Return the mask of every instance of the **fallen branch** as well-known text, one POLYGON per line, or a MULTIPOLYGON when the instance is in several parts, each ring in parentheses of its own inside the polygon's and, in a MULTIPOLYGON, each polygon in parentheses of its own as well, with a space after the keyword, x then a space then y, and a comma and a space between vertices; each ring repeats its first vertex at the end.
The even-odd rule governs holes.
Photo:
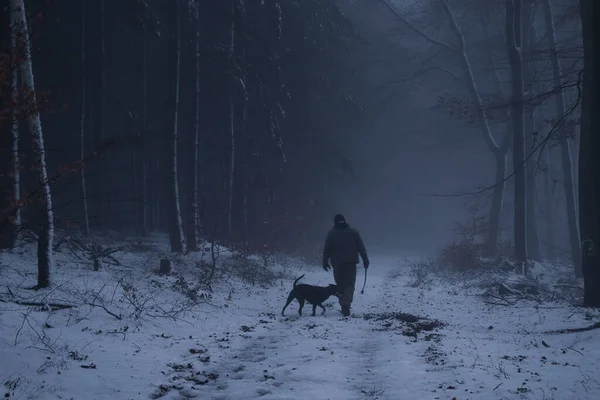
POLYGON ((111 311, 105 306, 101 304, 91 303, 84 303, 87 305, 93 307, 97 307, 102 309, 108 314, 111 316, 112 316, 118 320, 122 320, 122 315, 118 314, 115 313, 111 311))
POLYGON ((560 334, 577 333, 589 331, 597 329, 600 329, 600 322, 596 322, 595 324, 590 325, 586 327, 578 328, 573 328, 558 330, 550 331, 544 333, 548 334, 560 334))
POLYGON ((66 309, 77 308, 77 306, 68 304, 54 303, 30 302, 26 301, 0 299, 0 302, 7 303, 12 303, 24 306, 41 307, 46 311, 48 310, 52 311, 66 309))

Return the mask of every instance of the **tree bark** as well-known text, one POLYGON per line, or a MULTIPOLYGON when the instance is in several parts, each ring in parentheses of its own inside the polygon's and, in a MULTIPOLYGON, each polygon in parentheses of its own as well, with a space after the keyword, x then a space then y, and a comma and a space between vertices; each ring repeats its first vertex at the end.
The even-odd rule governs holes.
POLYGON ((176 49, 175 88, 174 109, 172 139, 172 166, 171 183, 172 187, 171 200, 173 213, 169 222, 171 235, 170 234, 171 252, 185 252, 185 241, 181 211, 178 178, 178 125, 179 113, 180 91, 181 50, 181 28, 180 5, 180 0, 176 0, 175 9, 176 16, 175 17, 176 32, 175 43, 176 49))
MULTIPOLYGON (((11 68, 11 73, 10 77, 11 89, 10 98, 8 103, 9 111, 11 118, 11 135, 9 140, 8 135, 0 137, 0 162, 1 166, 0 175, 0 196, 2 196, 2 203, 0 211, 3 215, 6 212, 8 220, 4 221, 0 221, 0 249, 8 249, 13 248, 16 243, 20 221, 20 177, 19 154, 19 125, 17 117, 18 111, 18 74, 16 68, 11 68), (4 155, 10 147, 11 157, 4 155), (16 213, 11 212, 16 208, 16 213)), ((11 59, 8 63, 12 64, 13 60, 18 60, 17 39, 19 34, 16 26, 15 15, 11 11, 10 16, 10 41, 11 59)))
MULTIPOLYGON (((86 60, 85 53, 86 55, 86 0, 82 0, 82 7, 81 42, 81 104, 80 127, 80 157, 83 161, 85 146, 85 130, 86 108, 86 70, 85 66, 86 60)), ((90 232, 89 212, 88 208, 87 189, 86 183, 85 168, 81 168, 81 182, 84 219, 84 231, 87 236, 90 232)))
POLYGON ((230 78, 232 82, 229 101, 229 131, 230 139, 229 148, 228 188, 228 208, 227 212, 228 217, 227 222, 227 236, 231 237, 232 233, 233 215, 233 207, 235 164, 235 152, 236 148, 235 133, 235 106, 234 101, 237 83, 236 81, 235 50, 236 40, 235 36, 237 0, 232 0, 231 9, 231 18, 232 16, 230 31, 230 54, 231 76, 230 78))
POLYGON ((524 126, 524 96, 523 71, 521 50, 522 42, 522 0, 506 0, 506 35, 512 79, 512 96, 511 103, 513 127, 513 168, 515 176, 514 201, 514 226, 515 260, 517 265, 525 276, 527 273, 527 218, 526 185, 525 149, 524 126))
POLYGON ((544 152, 546 168, 544 179, 544 195, 546 200, 545 219, 546 234, 545 238, 546 244, 546 257, 551 261, 555 261, 557 257, 556 252, 554 225, 554 217, 553 213, 554 207, 554 202, 555 184, 551 174, 552 172, 552 165, 551 148, 546 148, 544 152))
POLYGON ((141 147, 140 151, 141 183, 141 200, 140 204, 141 222, 141 232, 142 236, 147 236, 148 232, 148 202, 147 167, 148 159, 147 155, 148 127, 148 115, 147 111, 148 105, 148 60, 147 25, 144 21, 142 28, 143 41, 142 46, 142 130, 141 147))
POLYGON ((200 92, 200 69, 201 65, 200 48, 200 31, 199 22, 195 22, 197 23, 195 39, 196 77, 196 104, 195 129, 194 152, 194 162, 193 166, 194 170, 193 177, 193 213, 194 225, 192 231, 191 229, 192 236, 189 241, 189 251, 198 251, 200 247, 200 236, 202 233, 202 224, 200 216, 199 201, 199 177, 200 129, 200 103, 201 99, 200 92))
MULTIPOLYGON (((536 187, 536 180, 537 158, 535 154, 536 141, 535 132, 535 108, 531 101, 525 100, 524 105, 524 110, 525 116, 524 121, 525 153, 528 158, 526 164, 526 193, 527 215, 527 252, 530 259, 538 262, 542 261, 538 232, 537 216, 536 187)), ((523 11, 523 41, 524 54, 522 58, 524 85, 526 95, 530 99, 534 97, 534 61, 533 54, 535 50, 534 46, 537 41, 537 37, 533 20, 534 15, 533 2, 526 2, 523 11)))
MULTIPOLYGON (((11 100, 12 110, 11 114, 12 119, 11 123, 12 141, 13 173, 13 199, 14 203, 18 208, 15 214, 14 223, 15 230, 17 235, 21 225, 20 192, 21 191, 20 184, 19 137, 19 125, 16 113, 17 111, 18 97, 18 74, 16 68, 12 68, 11 77, 11 100)), ((11 47, 12 55, 16 57, 16 36, 11 33, 11 47)))
POLYGON ((582 22, 584 55, 583 91, 579 170, 580 231, 583 245, 582 262, 582 268, 584 283, 584 304, 591 307, 600 307, 600 207, 598 203, 600 199, 600 161, 597 156, 600 152, 600 139, 597 134, 600 130, 600 119, 597 111, 600 104, 598 97, 600 86, 595 75, 595 68, 598 64, 596 59, 599 45, 596 39, 600 33, 597 22, 600 17, 600 7, 595 0, 580 0, 580 6, 582 22))
POLYGON ((487 254, 491 256, 496 254, 499 241, 500 223, 500 216, 503 205, 507 164, 507 157, 506 152, 503 154, 494 154, 496 164, 495 185, 492 196, 492 200, 488 224, 488 234, 486 242, 487 254))
POLYGON ((571 256, 576 276, 582 277, 581 256, 581 245, 579 237, 577 218, 577 212, 575 206, 575 197, 573 179, 573 170, 569 139, 566 133, 566 113, 564 97, 562 87, 562 74, 557 52, 556 37, 553 17, 550 0, 542 0, 548 40, 548 45, 551 56, 552 69, 554 85, 556 93, 555 98, 556 113, 558 128, 558 141, 560 148, 562 166, 564 177, 564 185, 568 227, 571 256))
MULTIPOLYGON (((100 21, 100 66, 100 89, 99 94, 100 98, 98 112, 98 131, 100 142, 105 141, 106 103, 106 49, 105 45, 106 27, 106 23, 105 0, 99 0, 100 4, 100 11, 99 15, 100 21)), ((109 217, 110 209, 110 195, 109 190, 110 174, 106 168, 102 173, 103 175, 100 186, 101 192, 99 196, 101 215, 99 219, 106 229, 109 217)))
POLYGON ((10 3, 15 32, 20 43, 16 43, 20 53, 19 69, 21 76, 22 97, 26 107, 24 108, 31 111, 27 116, 27 123, 29 131, 32 136, 33 147, 36 157, 36 165, 39 182, 43 189, 40 201, 36 224, 39 228, 38 233, 38 281, 37 288, 47 288, 50 284, 50 274, 53 268, 53 256, 52 252, 54 235, 54 222, 51 193, 46 166, 46 160, 43 133, 37 101, 32 64, 29 35, 24 2, 23 0, 11 0, 10 3))

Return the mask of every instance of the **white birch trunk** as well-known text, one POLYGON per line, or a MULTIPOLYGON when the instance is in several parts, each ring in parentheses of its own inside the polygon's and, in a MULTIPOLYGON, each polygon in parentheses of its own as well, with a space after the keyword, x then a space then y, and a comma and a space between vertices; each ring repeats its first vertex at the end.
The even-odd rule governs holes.
POLYGON ((32 64, 29 33, 25 11, 24 0, 10 0, 11 11, 14 24, 14 30, 17 34, 17 39, 22 43, 17 43, 17 47, 21 52, 19 67, 21 78, 21 83, 24 95, 23 99, 29 102, 26 109, 31 110, 31 115, 27 115, 27 124, 33 140, 33 148, 37 157, 38 177, 42 186, 42 207, 43 215, 40 215, 40 227, 38 243, 38 281, 37 288, 44 288, 50 286, 50 274, 53 269, 53 255, 54 223, 51 193, 46 166, 46 162, 44 142, 41 122, 37 102, 32 64))
POLYGON ((497 243, 499 235, 499 217, 502 206, 505 185, 504 178, 500 180, 505 175, 505 171, 507 146, 509 137, 500 145, 494 139, 487 114, 482 100, 467 51, 465 38, 458 25, 451 8, 446 0, 439 0, 446 16, 454 37, 459 45, 454 46, 430 36, 423 31, 418 29, 399 13, 389 0, 379 0, 390 12, 394 17, 403 23, 416 34, 425 40, 441 49, 448 51, 455 56, 463 71, 465 78, 460 80, 471 97, 477 111, 477 117, 483 138, 489 149, 495 157, 497 166, 494 199, 490 215, 490 229, 488 233, 487 244, 489 251, 493 250, 497 243))
MULTIPOLYGON (((86 17, 86 0, 82 0, 81 50, 81 106, 80 129, 80 159, 84 160, 85 132, 85 124, 86 90, 85 67, 86 58, 85 56, 86 48, 86 23, 85 25, 86 17)), ((88 207, 86 182, 85 173, 85 168, 81 168, 81 181, 83 202, 85 234, 89 235, 90 231, 89 214, 88 207)))
POLYGON ((185 252, 186 248, 181 211, 178 178, 178 123, 179 113, 180 91, 181 50, 181 26, 179 5, 179 0, 177 0, 177 20, 176 25, 177 33, 176 72, 175 105, 173 135, 173 152, 172 175, 172 185, 175 216, 175 221, 170 222, 176 224, 176 243, 172 243, 172 251, 176 251, 185 252))
POLYGON ((542 0, 544 14, 547 32, 548 46, 550 51, 555 92, 555 103, 559 137, 558 141, 560 146, 561 160, 565 183, 564 184, 567 219, 571 256, 576 276, 582 277, 581 254, 581 247, 575 202, 573 171, 573 162, 571 156, 570 143, 567 136, 565 119, 566 115, 565 103, 563 91, 562 73, 558 58, 553 14, 552 12, 550 0, 542 0))

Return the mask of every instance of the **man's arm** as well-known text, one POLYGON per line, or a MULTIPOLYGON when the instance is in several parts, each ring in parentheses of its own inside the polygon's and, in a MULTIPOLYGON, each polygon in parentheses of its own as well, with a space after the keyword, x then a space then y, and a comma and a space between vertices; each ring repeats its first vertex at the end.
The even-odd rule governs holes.
POLYGON ((357 230, 357 243, 358 251, 363 261, 365 268, 368 267, 370 263, 368 257, 366 249, 360 233, 359 234, 357 230))
POLYGON ((324 266, 329 265, 330 254, 331 248, 331 236, 330 232, 329 232, 326 237, 324 246, 323 250, 322 265, 324 266))

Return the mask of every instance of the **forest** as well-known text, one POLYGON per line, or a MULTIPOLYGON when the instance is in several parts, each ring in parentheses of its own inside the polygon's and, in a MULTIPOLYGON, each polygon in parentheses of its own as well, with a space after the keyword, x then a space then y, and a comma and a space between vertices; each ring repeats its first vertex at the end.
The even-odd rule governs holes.
POLYGON ((381 399, 416 398, 459 398, 457 388, 477 398, 598 398, 600 354, 594 334, 600 326, 600 163, 593 155, 600 152, 599 88, 595 72, 600 3, 590 0, 11 0, 0 9, 0 348, 0 382, 7 398, 174 398, 292 398, 285 396, 381 399), (296 278, 332 285, 324 250, 325 237, 341 212, 364 240, 372 266, 364 260, 353 285, 355 308, 340 320, 324 315, 336 302, 323 302, 323 316, 288 316, 276 313, 296 278), (89 382, 89 370, 96 370, 104 386, 89 382), (293 367, 311 361, 312 370, 293 367))
MULTIPOLYGON (((485 189, 451 195, 491 195, 478 234, 486 256, 496 256, 508 238, 515 259, 526 275, 529 260, 566 258, 591 289, 598 286, 595 245, 593 186, 592 142, 585 140, 592 123, 586 115, 586 86, 594 85, 593 70, 584 69, 585 25, 583 7, 574 0, 553 8, 550 0, 467 2, 455 7, 448 1, 432 2, 417 13, 388 1, 233 1, 227 2, 134 0, 122 2, 13 1, 3 14, 5 30, 2 61, 2 248, 9 250, 26 230, 39 238, 40 287, 48 285, 56 230, 90 235, 94 230, 126 231, 143 237, 156 230, 169 232, 171 252, 198 251, 203 242, 222 242, 255 252, 284 252, 305 256, 315 252, 322 239, 315 222, 333 216, 336 205, 331 193, 349 193, 357 187, 354 140, 369 140, 372 123, 399 109, 387 107, 390 97, 372 89, 377 83, 399 93, 400 110, 417 86, 428 81, 439 87, 434 111, 459 121, 471 142, 483 139, 494 166, 485 189), (391 52, 397 53, 384 67, 373 65, 391 52), (380 27, 369 26, 369 18, 382 18, 380 27), (513 226, 503 238, 503 224, 513 226), (434 23, 431 34, 423 23, 434 23), (385 79, 374 79, 377 68, 385 79)), ((451 141, 447 133, 425 133, 436 141, 451 141)))

